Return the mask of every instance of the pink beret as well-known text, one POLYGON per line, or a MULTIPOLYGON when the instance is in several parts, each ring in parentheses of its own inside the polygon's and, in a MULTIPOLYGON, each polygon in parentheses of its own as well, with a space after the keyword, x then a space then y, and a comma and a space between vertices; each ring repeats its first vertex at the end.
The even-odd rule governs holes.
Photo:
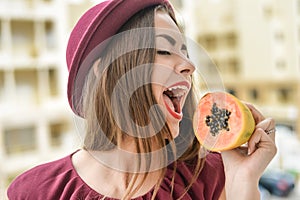
MULTIPOLYGON (((67 90, 69 103, 74 113, 81 116, 80 99, 82 94, 82 90, 86 76, 95 59, 96 58, 87 59, 95 48, 102 42, 116 34, 119 29, 135 14, 141 10, 148 7, 161 4, 167 5, 168 7, 172 8, 168 0, 109 0, 98 4, 87 11, 79 20, 72 31, 69 39, 66 54, 67 65, 69 71, 68 86, 67 90), (89 59, 91 63, 82 63, 89 59)), ((98 55, 102 52, 97 51, 98 55)))

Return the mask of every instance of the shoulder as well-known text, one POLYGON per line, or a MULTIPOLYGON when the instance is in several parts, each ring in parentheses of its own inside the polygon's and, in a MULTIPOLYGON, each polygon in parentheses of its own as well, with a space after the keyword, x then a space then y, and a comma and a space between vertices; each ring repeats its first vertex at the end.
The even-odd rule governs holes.
MULTIPOLYGON (((178 162, 176 169, 175 177, 174 182, 174 196, 178 197, 185 192, 192 180, 195 180, 187 193, 186 199, 218 199, 224 187, 225 183, 225 177, 223 164, 221 155, 218 153, 208 153, 204 159, 203 167, 199 175, 195 178, 195 168, 199 159, 197 158, 189 162, 178 162)), ((164 179, 163 184, 170 185, 175 168, 174 165, 170 165, 167 170, 166 178, 164 179)))
POLYGON ((222 173, 224 172, 224 168, 222 158, 220 153, 211 152, 206 155, 205 161, 204 170, 214 170, 222 173))
POLYGON ((73 167, 71 159, 72 154, 58 160, 40 165, 33 168, 23 173, 16 178, 10 185, 7 192, 9 199, 60 199, 64 189, 73 183, 69 183, 72 179, 76 179, 77 175, 73 167))
MULTIPOLYGON (((207 181, 211 180, 213 177, 211 171, 212 173, 213 171, 216 178, 221 178, 216 176, 220 176, 224 175, 224 168, 222 158, 220 153, 210 152, 203 158, 201 158, 203 163, 203 166, 201 171, 198 177, 199 181, 207 181), (209 180, 205 180, 208 179, 205 177, 209 176, 209 180)), ((194 176, 194 171, 199 160, 197 157, 192 160, 188 161, 179 161, 177 166, 176 169, 176 174, 180 174, 184 177, 190 177, 194 176)), ((174 165, 170 165, 169 167, 168 165, 168 170, 174 170, 174 165)))
POLYGON ((219 189, 223 189, 225 182, 225 175, 223 163, 222 158, 220 153, 210 153, 206 156, 205 161, 205 163, 203 169, 200 174, 198 179, 204 180, 208 185, 205 187, 208 188, 210 190, 215 190, 217 189, 219 193, 219 189))
POLYGON ((40 165, 28 170, 17 177, 15 179, 10 185, 8 189, 8 197, 12 199, 32 198, 37 193, 32 191, 39 191, 40 194, 42 192, 52 186, 48 184, 56 181, 53 179, 58 179, 58 177, 62 177, 62 174, 66 174, 70 171, 69 160, 70 154, 69 156, 62 158, 58 160, 40 165))

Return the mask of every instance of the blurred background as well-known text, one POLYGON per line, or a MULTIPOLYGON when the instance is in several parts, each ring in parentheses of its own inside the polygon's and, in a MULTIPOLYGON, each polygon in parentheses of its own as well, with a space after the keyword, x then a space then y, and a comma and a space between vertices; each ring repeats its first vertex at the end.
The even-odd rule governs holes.
MULTIPOLYGON (((300 159, 300 100, 300 0, 171 0, 174 4, 185 29, 186 35, 204 47, 220 71, 226 90, 243 100, 251 102, 257 106, 266 116, 271 116, 277 121, 277 137, 278 153, 266 171, 265 179, 261 181, 262 199, 300 199, 299 189, 300 159)), ((0 0, 0 199, 6 199, 6 189, 9 183, 20 173, 38 164, 60 158, 80 148, 81 142, 80 134, 75 122, 76 118, 72 113, 67 102, 66 89, 68 72, 65 61, 65 51, 68 37, 73 26, 85 10, 99 1, 79 0, 0 0)))

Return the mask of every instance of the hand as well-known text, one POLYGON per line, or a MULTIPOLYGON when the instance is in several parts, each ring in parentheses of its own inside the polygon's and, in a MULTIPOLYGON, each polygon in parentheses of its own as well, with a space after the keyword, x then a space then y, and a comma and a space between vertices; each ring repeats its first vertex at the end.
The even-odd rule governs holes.
POLYGON ((260 177, 267 166, 275 155, 277 150, 275 143, 275 132, 269 134, 269 135, 265 132, 272 129, 275 129, 275 121, 271 118, 265 118, 252 104, 245 103, 251 111, 253 116, 255 120, 256 126, 254 131, 251 137, 248 142, 247 146, 240 147, 232 150, 222 152, 222 156, 225 170, 226 182, 226 195, 232 199, 237 196, 240 199, 246 199, 242 198, 238 194, 242 192, 249 195, 253 198, 253 192, 257 192, 258 182, 260 177))

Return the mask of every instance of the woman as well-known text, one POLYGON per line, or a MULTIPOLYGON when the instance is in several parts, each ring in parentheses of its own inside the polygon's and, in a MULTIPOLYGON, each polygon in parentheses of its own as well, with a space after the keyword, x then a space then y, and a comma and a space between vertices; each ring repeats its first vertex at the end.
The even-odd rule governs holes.
POLYGON ((62 159, 33 168, 16 178, 8 190, 8 198, 13 199, 208 199, 259 199, 258 183, 259 177, 275 154, 274 133, 267 135, 266 130, 273 130, 275 125, 273 119, 265 119, 252 105, 248 105, 256 121, 256 128, 248 143, 247 153, 241 148, 224 152, 222 154, 205 152, 194 137, 192 127, 192 117, 196 101, 193 92, 193 75, 195 67, 190 61, 185 40, 177 23, 170 3, 166 0, 120 0, 100 3, 85 13, 73 30, 68 44, 67 59, 69 70, 68 94, 70 106, 76 114, 84 118, 86 122, 86 133, 83 148, 62 159))

